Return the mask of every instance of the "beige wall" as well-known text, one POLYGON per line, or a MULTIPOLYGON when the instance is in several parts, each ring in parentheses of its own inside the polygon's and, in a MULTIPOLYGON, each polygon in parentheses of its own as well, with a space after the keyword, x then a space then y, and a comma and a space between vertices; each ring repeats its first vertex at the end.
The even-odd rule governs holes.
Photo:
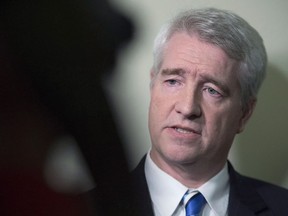
POLYGON ((236 139, 230 155, 231 160, 236 168, 243 173, 288 187, 288 98, 287 94, 288 78, 288 4, 288 0, 244 0, 240 1, 232 0, 147 0, 143 1, 133 0, 113 0, 114 4, 133 19, 137 30, 133 41, 120 55, 117 73, 109 82, 109 90, 114 105, 117 111, 116 116, 119 120, 119 125, 127 144, 127 153, 133 168, 150 146, 150 141, 147 126, 147 113, 149 101, 149 72, 152 62, 152 48, 153 40, 161 24, 179 11, 189 8, 205 7, 209 6, 232 10, 244 18, 258 30, 265 42, 269 58, 268 78, 265 82, 259 96, 258 106, 245 132, 236 139))

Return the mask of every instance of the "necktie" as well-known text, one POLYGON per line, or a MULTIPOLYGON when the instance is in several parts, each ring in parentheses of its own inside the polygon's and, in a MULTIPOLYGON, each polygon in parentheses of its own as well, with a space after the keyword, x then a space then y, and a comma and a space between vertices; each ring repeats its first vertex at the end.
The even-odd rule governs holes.
POLYGON ((203 208, 206 202, 206 201, 203 195, 199 192, 197 194, 191 197, 188 201, 185 206, 186 214, 186 216, 199 216, 199 215, 203 208))

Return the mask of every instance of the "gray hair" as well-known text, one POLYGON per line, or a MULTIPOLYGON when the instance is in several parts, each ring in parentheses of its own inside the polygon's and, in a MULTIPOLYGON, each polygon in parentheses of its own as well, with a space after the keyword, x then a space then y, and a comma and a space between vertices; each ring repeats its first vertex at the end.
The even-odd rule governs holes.
POLYGON ((203 9, 190 10, 182 13, 162 27, 155 40, 153 53, 154 55, 154 62, 153 69, 156 74, 159 71, 162 63, 165 46, 174 33, 185 32, 191 35, 195 34, 201 40, 219 47, 231 58, 237 60, 239 63, 239 69, 237 72, 238 79, 240 84, 242 97, 242 105, 245 109, 250 99, 256 98, 259 89, 265 77, 266 71, 267 57, 263 41, 259 33, 242 18, 235 14, 229 11, 212 8, 205 8, 203 9))

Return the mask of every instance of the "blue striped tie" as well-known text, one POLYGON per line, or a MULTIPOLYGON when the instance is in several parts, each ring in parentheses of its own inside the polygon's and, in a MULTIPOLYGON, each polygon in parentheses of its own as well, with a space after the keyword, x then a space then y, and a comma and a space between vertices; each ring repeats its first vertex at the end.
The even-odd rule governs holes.
POLYGON ((206 201, 203 195, 199 192, 197 194, 190 198, 186 205, 185 204, 186 216, 199 216, 206 202, 206 201))

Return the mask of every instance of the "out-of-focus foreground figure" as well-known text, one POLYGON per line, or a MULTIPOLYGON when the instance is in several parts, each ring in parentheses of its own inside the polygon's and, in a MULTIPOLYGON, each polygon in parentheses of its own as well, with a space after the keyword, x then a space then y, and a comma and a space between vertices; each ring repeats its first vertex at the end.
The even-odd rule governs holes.
MULTIPOLYGON (((80 0, 64 1, 60 0, 38 1, 34 0, 26 1, 7 1, 1 1, 0 10, 0 146, 0 173, 1 215, 43 215, 104 215, 102 209, 105 208, 105 215, 113 214, 116 208, 107 208, 107 204, 112 200, 111 193, 113 193, 113 200, 120 198, 122 188, 110 187, 116 175, 119 182, 126 182, 128 171, 120 140, 112 116, 111 111, 106 99, 101 80, 115 68, 117 53, 122 45, 129 41, 132 35, 132 26, 130 21, 124 16, 113 9, 107 1, 80 0), (92 204, 85 199, 75 194, 57 192, 48 187, 44 177, 45 161, 53 143, 67 135, 73 137, 82 153, 98 189, 101 199, 92 204)), ((80 191, 74 188, 73 192, 80 191)))

